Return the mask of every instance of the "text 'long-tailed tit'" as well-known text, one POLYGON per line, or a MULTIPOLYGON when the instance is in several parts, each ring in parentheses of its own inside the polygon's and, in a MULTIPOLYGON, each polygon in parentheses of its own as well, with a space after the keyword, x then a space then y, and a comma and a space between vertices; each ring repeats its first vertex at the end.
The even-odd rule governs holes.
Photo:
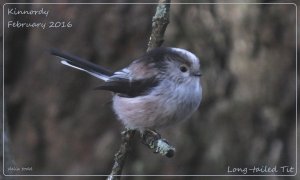
POLYGON ((192 53, 186 50, 178 48, 155 48, 134 61, 127 67, 120 70, 114 73, 104 68, 74 56, 54 50, 51 51, 52 54, 61 58, 61 63, 68 66, 84 71, 104 81, 104 83, 96 89, 107 90, 113 92, 113 108, 119 119, 124 124, 126 128, 142 130, 148 128, 158 128, 173 124, 186 119, 197 109, 201 101, 202 95, 202 88, 200 82, 200 63, 198 58, 192 53))

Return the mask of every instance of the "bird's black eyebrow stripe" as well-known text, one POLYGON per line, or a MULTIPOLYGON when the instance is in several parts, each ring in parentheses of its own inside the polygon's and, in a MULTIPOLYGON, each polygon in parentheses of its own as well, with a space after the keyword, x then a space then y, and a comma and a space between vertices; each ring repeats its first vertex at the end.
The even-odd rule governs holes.
POLYGON ((104 74, 109 76, 113 75, 113 72, 98 65, 86 60, 80 58, 76 56, 74 56, 65 52, 60 51, 56 49, 50 49, 50 52, 51 54, 59 57, 62 58, 70 64, 81 68, 95 72, 97 72, 101 74, 104 74))
POLYGON ((174 54, 167 54, 167 58, 173 60, 180 62, 181 64, 185 64, 189 66, 190 67, 192 65, 191 62, 184 59, 184 58, 188 59, 186 57, 182 57, 182 55, 174 54))
POLYGON ((131 98, 135 97, 140 96, 146 95, 149 90, 158 85, 159 81, 154 78, 150 78, 146 79, 129 81, 130 80, 126 79, 116 78, 115 80, 106 82, 102 85, 94 89, 113 91, 111 92, 117 93, 120 95, 119 96, 131 98))
POLYGON ((170 60, 174 60, 186 65, 191 66, 191 63, 185 59, 188 59, 184 53, 180 53, 176 51, 171 48, 165 47, 158 47, 160 48, 156 48, 148 52, 144 55, 143 54, 142 59, 144 56, 146 62, 150 63, 154 62, 158 64, 164 63, 166 59, 170 60), (150 57, 150 61, 149 59, 150 57), (148 58, 145 58, 146 57, 148 58))

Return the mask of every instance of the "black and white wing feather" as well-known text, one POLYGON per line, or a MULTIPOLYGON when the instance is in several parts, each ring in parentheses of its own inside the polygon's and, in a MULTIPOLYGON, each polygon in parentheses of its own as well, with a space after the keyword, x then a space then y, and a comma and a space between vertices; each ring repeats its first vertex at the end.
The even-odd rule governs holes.
POLYGON ((107 81, 112 74, 113 76, 113 72, 100 66, 80 58, 58 50, 54 49, 52 49, 51 52, 51 54, 56 56, 60 58, 61 59, 61 63, 68 66, 85 72, 96 77, 105 81, 107 81))
MULTIPOLYGON (((103 90, 107 90, 116 93, 120 96, 127 97, 132 98, 130 97, 135 97, 145 95, 149 92, 149 90, 156 86, 160 82, 153 77, 147 77, 143 79, 136 79, 133 77, 129 68, 125 68, 119 71, 113 73, 113 72, 105 68, 80 58, 58 50, 52 48, 51 54, 56 56, 61 59, 61 63, 65 65, 85 72, 104 81, 104 83, 95 89, 103 90)), ((137 70, 134 74, 138 74, 137 70)))
POLYGON ((120 96, 131 98, 146 95, 149 91, 149 90, 156 86, 157 86, 158 82, 154 77, 142 79, 138 79, 138 80, 131 78, 130 73, 130 71, 126 68, 116 72, 103 84, 97 87, 96 89, 103 90, 107 90, 116 93, 120 96))

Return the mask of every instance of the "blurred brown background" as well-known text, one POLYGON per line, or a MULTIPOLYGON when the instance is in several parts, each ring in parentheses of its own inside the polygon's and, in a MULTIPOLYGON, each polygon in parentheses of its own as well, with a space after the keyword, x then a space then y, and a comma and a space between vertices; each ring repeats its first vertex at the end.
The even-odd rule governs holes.
MULTIPOLYGON (((198 55, 201 61, 203 76, 202 80, 203 100, 199 109, 189 121, 159 131, 177 150, 174 158, 169 159, 153 153, 136 139, 122 174, 211 174, 218 175, 227 174, 227 167, 249 167, 266 165, 270 167, 291 166, 295 167, 296 143, 296 89, 296 35, 296 7, 292 4, 213 4, 181 5, 171 5, 170 23, 166 32, 164 46, 185 48, 198 55)), ((102 82, 82 72, 60 65, 59 61, 48 53, 49 48, 58 48, 114 70, 120 69, 145 52, 151 30, 151 21, 156 5, 115 5, 80 5, 62 4, 58 5, 20 4, 5 6, 5 8, 30 9, 45 9, 50 11, 47 18, 41 15, 33 16, 23 15, 15 16, 6 14, 4 24, 10 21, 37 22, 62 21, 71 21, 72 28, 41 29, 33 28, 5 28, 4 68, 5 102, 5 132, 6 154, 5 174, 12 174, 109 174, 113 163, 113 157, 120 144, 120 132, 124 129, 116 119, 111 109, 110 92, 92 90, 102 82), (32 167, 32 171, 25 172, 7 171, 11 167, 32 167)), ((102 179, 102 177, 46 177, 42 179, 102 179)), ((297 179, 294 177, 256 177, 252 179, 297 179)), ((127 177, 126 179, 154 179, 150 177, 127 177)), ((11 177, 11 179, 33 179, 33 177, 11 177)), ((280 1, 254 1, 271 3, 280 1)), ((172 179, 170 176, 161 179, 172 179)), ((72 2, 66 0, 58 2, 72 2)))

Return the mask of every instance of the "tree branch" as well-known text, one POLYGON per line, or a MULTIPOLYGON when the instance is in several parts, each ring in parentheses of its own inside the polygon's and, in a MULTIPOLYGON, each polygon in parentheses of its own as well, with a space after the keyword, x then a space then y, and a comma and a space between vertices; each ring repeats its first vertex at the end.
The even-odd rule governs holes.
MULTIPOLYGON (((157 5, 156 12, 152 20, 152 32, 149 40, 148 47, 147 51, 157 47, 161 46, 164 40, 163 39, 166 28, 169 22, 170 0, 159 0, 159 4, 157 5)), ((121 133, 122 137, 122 140, 119 151, 115 154, 114 163, 110 176, 107 177, 107 180, 119 180, 121 176, 122 170, 124 166, 126 159, 131 148, 131 141, 133 140, 136 130, 126 130, 121 133)), ((146 145, 156 153, 160 153, 162 155, 169 157, 173 157, 175 152, 175 148, 169 145, 167 141, 161 137, 158 133, 152 130, 144 130, 141 134, 142 143, 146 145)))
POLYGON ((175 148, 170 145, 165 139, 162 139, 160 134, 152 130, 148 130, 150 129, 146 130, 141 134, 142 142, 144 144, 154 151, 154 153, 158 153, 164 156, 166 156, 170 158, 174 156, 175 152, 175 148))
POLYGON ((135 130, 126 130, 121 133, 122 137, 122 140, 121 145, 119 151, 115 154, 114 163, 110 176, 106 179, 109 180, 116 180, 120 179, 120 176, 115 176, 117 175, 121 175, 124 164, 131 147, 131 142, 133 139, 135 132, 135 130))
POLYGON ((151 33, 148 45, 148 47, 147 51, 157 47, 160 47, 164 41, 164 34, 167 26, 169 22, 170 1, 171 0, 159 0, 159 4, 157 5, 156 12, 152 20, 152 33, 151 33))

